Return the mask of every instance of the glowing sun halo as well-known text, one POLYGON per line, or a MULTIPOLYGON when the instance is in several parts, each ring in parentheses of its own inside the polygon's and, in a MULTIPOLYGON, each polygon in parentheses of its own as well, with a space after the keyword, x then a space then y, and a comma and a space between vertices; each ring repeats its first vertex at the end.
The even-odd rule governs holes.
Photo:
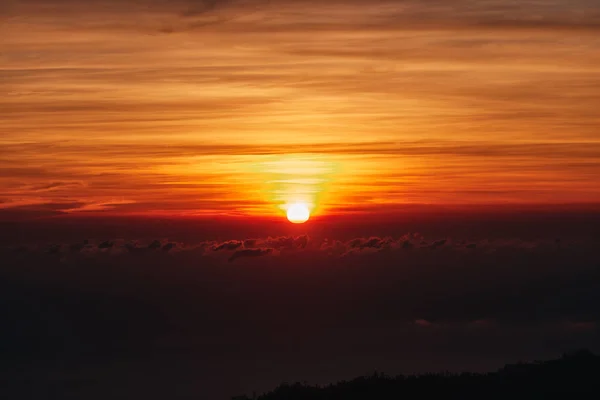
POLYGON ((308 207, 304 204, 300 203, 297 203, 290 206, 287 211, 287 217, 290 222, 299 224, 307 221, 310 215, 308 207))

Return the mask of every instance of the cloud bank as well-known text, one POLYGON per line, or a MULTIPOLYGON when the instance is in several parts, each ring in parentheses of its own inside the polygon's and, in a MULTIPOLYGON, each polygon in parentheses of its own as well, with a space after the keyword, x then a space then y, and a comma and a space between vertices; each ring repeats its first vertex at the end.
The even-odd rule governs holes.
POLYGON ((4 246, 1 250, 0 288, 5 301, 0 303, 3 327, 0 342, 13 387, 26 375, 41 384, 21 389, 26 393, 48 387, 70 387, 72 379, 92 379, 77 387, 83 397, 107 395, 107 383, 127 377, 128 389, 158 399, 169 386, 214 399, 271 387, 283 381, 304 379, 323 383, 372 370, 400 373, 446 369, 492 369, 514 359, 539 359, 583 346, 598 351, 600 344, 600 255, 597 240, 484 240, 470 241, 454 238, 431 238, 412 233, 393 237, 362 237, 346 240, 321 240, 305 235, 190 242, 165 239, 143 240, 89 240, 34 246, 4 246), (47 360, 61 361, 51 371, 61 371, 56 377, 39 379, 49 365, 47 360), (131 371, 144 371, 144 380, 138 380, 131 371), (37 368, 13 368, 18 364, 37 368))

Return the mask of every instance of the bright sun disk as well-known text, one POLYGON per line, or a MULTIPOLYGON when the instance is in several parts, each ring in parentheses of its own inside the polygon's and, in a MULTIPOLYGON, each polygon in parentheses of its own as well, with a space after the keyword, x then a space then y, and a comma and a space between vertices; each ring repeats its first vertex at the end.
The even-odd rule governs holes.
POLYGON ((305 204, 297 203, 290 206, 287 211, 287 217, 290 222, 299 224, 307 221, 310 217, 310 213, 308 208, 305 204))

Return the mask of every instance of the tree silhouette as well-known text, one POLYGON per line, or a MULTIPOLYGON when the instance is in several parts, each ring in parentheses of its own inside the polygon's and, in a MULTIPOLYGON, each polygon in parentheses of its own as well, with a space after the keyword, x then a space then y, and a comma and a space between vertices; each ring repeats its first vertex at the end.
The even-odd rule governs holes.
POLYGON ((366 400, 379 400, 417 398, 436 396, 447 399, 508 399, 545 399, 560 395, 572 397, 577 394, 600 395, 600 358, 587 350, 581 350, 569 354, 565 354, 559 359, 526 363, 509 364, 497 371, 483 374, 466 372, 459 374, 452 374, 447 372, 408 376, 403 375, 392 377, 379 373, 333 384, 324 387, 307 385, 306 383, 282 384, 274 390, 259 396, 241 396, 232 398, 236 400, 366 400))

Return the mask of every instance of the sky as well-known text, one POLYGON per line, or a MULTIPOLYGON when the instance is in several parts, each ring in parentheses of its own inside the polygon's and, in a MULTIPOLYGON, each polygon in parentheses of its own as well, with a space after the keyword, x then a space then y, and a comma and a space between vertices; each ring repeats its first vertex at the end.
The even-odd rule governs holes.
POLYGON ((391 374, 450 370, 493 371, 506 363, 555 357, 580 347, 600 352, 600 3, 596 0, 84 0, 0 0, 0 325, 0 398, 24 399, 48 397, 98 399, 230 398, 234 395, 268 390, 285 381, 325 384, 377 371, 391 374), (291 203, 306 203, 312 214, 307 224, 290 224, 284 216, 291 203))
POLYGON ((389 211, 408 204, 454 205, 535 204, 542 205, 600 203, 600 113, 600 4, 594 0, 465 0, 327 1, 253 0, 227 1, 7 0, 0 5, 0 207, 5 211, 179 215, 284 215, 287 204, 304 201, 315 215, 389 211))

